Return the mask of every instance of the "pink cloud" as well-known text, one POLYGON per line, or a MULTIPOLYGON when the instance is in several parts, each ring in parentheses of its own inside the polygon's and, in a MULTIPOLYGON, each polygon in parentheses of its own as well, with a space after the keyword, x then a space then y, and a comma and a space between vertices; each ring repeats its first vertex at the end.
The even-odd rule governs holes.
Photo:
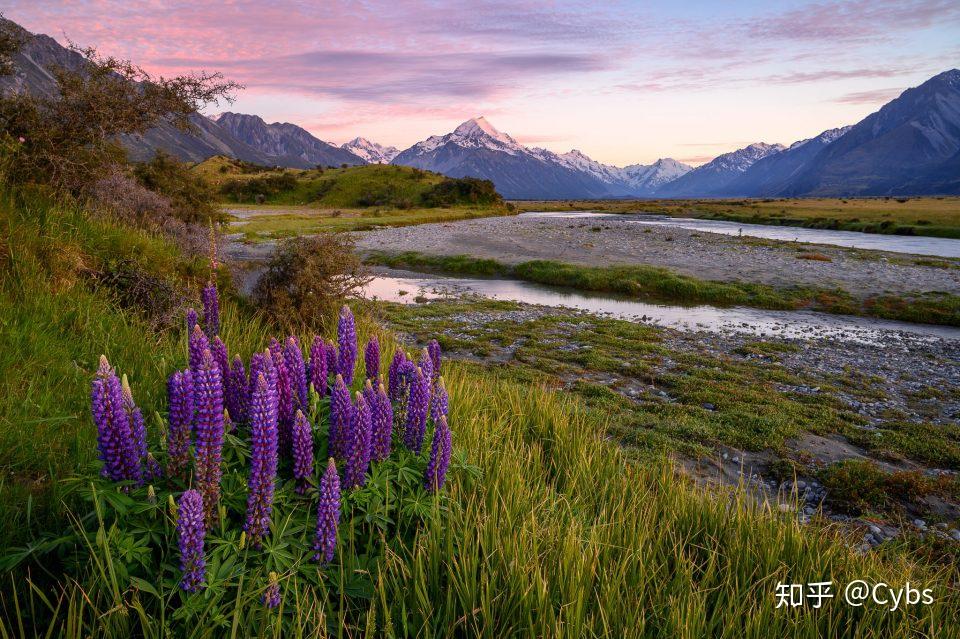
POLYGON ((870 105, 874 104, 879 105, 883 104, 899 96, 905 89, 901 88, 891 88, 879 89, 848 93, 838 97, 833 100, 835 102, 845 104, 859 105, 864 104, 870 105))

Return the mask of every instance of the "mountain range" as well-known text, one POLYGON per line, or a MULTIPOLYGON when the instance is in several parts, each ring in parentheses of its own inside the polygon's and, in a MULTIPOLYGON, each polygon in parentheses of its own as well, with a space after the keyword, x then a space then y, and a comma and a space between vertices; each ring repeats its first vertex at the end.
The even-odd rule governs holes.
MULTIPOLYGON (((483 116, 468 120, 448 134, 432 136, 402 151, 358 137, 340 146, 321 140, 294 123, 266 123, 260 116, 227 112, 211 119, 197 113, 190 117, 195 130, 186 132, 164 122, 142 136, 126 136, 121 140, 133 161, 149 159, 159 148, 183 160, 196 162, 219 154, 263 165, 302 168, 379 163, 408 165, 457 177, 489 178, 504 197, 512 199, 577 199, 647 197, 772 197, 943 194, 960 194, 960 70, 952 68, 907 91, 855 125, 831 129, 790 145, 755 142, 695 168, 666 157, 649 165, 637 164, 620 167, 600 163, 577 149, 561 154, 542 148, 528 147, 492 126, 483 116)), ((13 58, 14 74, 0 78, 0 91, 56 96, 58 86, 49 70, 52 65, 81 69, 84 58, 46 35, 30 33, 2 17, 0 24, 19 33, 23 45, 13 58)))

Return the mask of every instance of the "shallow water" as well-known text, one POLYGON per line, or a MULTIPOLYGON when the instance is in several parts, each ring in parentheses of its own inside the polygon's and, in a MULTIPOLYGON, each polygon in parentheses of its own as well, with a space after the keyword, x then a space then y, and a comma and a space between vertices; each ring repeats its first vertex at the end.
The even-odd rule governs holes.
POLYGON ((535 212, 523 213, 518 217, 547 218, 593 218, 604 217, 641 225, 670 227, 735 236, 740 235, 785 241, 795 241, 864 249, 930 256, 960 258, 960 240, 934 237, 888 235, 786 226, 773 226, 725 221, 684 218, 647 214, 617 214, 589 211, 569 212, 535 212))
POLYGON ((365 297, 391 302, 412 303, 421 300, 473 294, 492 299, 577 309, 601 316, 649 323, 684 330, 738 333, 787 338, 825 338, 856 341, 864 343, 882 343, 893 337, 929 340, 940 338, 960 342, 960 328, 918 324, 805 311, 769 311, 742 307, 684 306, 648 303, 551 287, 515 280, 458 278, 429 276, 403 271, 389 271, 374 278, 365 289, 365 297))

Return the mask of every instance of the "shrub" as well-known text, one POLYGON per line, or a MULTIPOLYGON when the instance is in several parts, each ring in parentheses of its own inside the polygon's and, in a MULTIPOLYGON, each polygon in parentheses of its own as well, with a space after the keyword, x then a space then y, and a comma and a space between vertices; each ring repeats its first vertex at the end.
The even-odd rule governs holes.
POLYGON ((270 175, 246 180, 240 179, 230 180, 224 183, 220 190, 222 194, 239 203, 256 203, 259 197, 264 199, 294 190, 297 185, 297 177, 287 172, 277 175, 270 175))
POLYGON ((840 507, 848 510, 857 511, 883 508, 887 504, 888 498, 886 491, 886 474, 875 464, 867 460, 857 459, 850 459, 838 462, 827 467, 820 473, 820 477, 827 491, 828 499, 840 507))
POLYGON ((255 303, 269 312, 281 324, 290 327, 323 325, 328 318, 332 317, 343 299, 355 295, 369 280, 359 259, 353 251, 353 242, 344 234, 323 234, 318 236, 291 238, 279 244, 264 274, 260 277, 253 294, 255 303))
POLYGON ((158 151, 150 162, 137 164, 134 169, 134 174, 140 183, 147 188, 166 197, 170 201, 173 215, 180 220, 187 223, 200 223, 205 225, 213 221, 220 221, 221 212, 215 203, 214 193, 211 187, 199 177, 190 171, 188 165, 175 159, 164 151, 158 151))
POLYGON ((460 204, 494 204, 502 202, 502 198, 496 190, 492 181, 468 177, 463 178, 447 178, 424 193, 421 197, 425 206, 432 207, 445 207, 460 204))

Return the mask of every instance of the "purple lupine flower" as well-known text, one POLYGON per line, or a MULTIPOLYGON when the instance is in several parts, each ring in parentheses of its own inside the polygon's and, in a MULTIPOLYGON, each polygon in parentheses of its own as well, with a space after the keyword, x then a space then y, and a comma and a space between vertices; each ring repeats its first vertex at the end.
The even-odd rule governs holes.
POLYGON ((310 381, 318 395, 321 397, 327 395, 328 385, 327 349, 325 344, 320 336, 314 336, 310 350, 310 381))
POLYGON ((142 412, 136 404, 126 375, 124 374, 121 379, 121 385, 124 410, 129 421, 131 431, 133 438, 137 459, 137 463, 141 466, 141 473, 145 468, 147 453, 147 439, 145 421, 143 417, 142 412))
POLYGON ((100 460, 103 461, 102 475, 116 481, 130 480, 139 484, 142 480, 141 463, 130 420, 124 405, 124 395, 121 382, 105 357, 101 355, 98 371, 91 388, 91 411, 98 433, 97 437, 100 460))
POLYGON ((447 424, 446 417, 442 416, 435 427, 429 460, 425 471, 424 486, 430 492, 436 492, 441 489, 444 484, 451 456, 451 432, 447 424))
POLYGON ((277 572, 270 572, 268 579, 268 586, 261 598, 261 602, 268 608, 272 609, 278 607, 281 602, 281 596, 277 572))
POLYGON ((338 358, 336 345, 332 341, 328 341, 326 345, 327 369, 328 375, 335 375, 337 372, 337 362, 338 358))
POLYGON ((269 352, 256 352, 251 356, 248 380, 247 398, 246 402, 248 407, 252 404, 252 397, 257 385, 257 378, 262 374, 266 377, 269 384, 268 362, 270 361, 269 352))
POLYGON ((180 556, 180 567, 182 574, 180 585, 182 590, 193 593, 204 587, 205 573, 204 544, 205 532, 203 495, 197 490, 192 489, 184 492, 179 499, 177 511, 177 527, 180 556))
POLYGON ((196 372, 194 377, 195 407, 195 476, 196 484, 203 496, 205 519, 211 525, 217 521, 221 473, 221 464, 224 429, 224 414, 221 378, 221 372, 208 349, 204 354, 203 364, 196 372))
POLYGON ((437 379, 441 374, 441 348, 438 341, 436 339, 432 339, 428 344, 427 349, 432 363, 433 381, 435 383, 437 379))
POLYGON ((343 376, 345 382, 348 386, 353 383, 355 365, 357 357, 357 340, 355 322, 352 312, 348 306, 344 305, 341 309, 338 322, 338 347, 337 372, 343 376))
POLYGON ((295 417, 295 421, 292 433, 292 444, 294 468, 294 477, 296 481, 295 491, 299 494, 304 494, 309 487, 313 472, 313 437, 310 423, 305 416, 302 411, 298 410, 295 417))
POLYGON ((362 393, 356 392, 356 403, 353 407, 353 416, 352 425, 346 443, 344 478, 344 487, 348 489, 364 485, 371 455, 371 416, 370 409, 362 393))
POLYGON ((345 452, 346 442, 351 429, 352 415, 352 408, 350 392, 342 376, 338 373, 331 392, 330 413, 330 422, 328 438, 328 451, 330 456, 343 458, 345 452))
POLYGON ((375 380, 379 377, 380 359, 380 348, 379 341, 376 335, 370 337, 366 346, 364 355, 366 376, 368 380, 375 380))
POLYGON ((376 395, 372 417, 372 460, 382 461, 388 458, 391 453, 393 421, 393 408, 384 385, 381 379, 376 395))
POLYGON ((419 455, 421 450, 425 433, 426 423, 429 407, 429 390, 430 378, 424 375, 421 369, 417 368, 411 381, 409 394, 404 432, 404 442, 408 449, 419 455))
POLYGON ((202 365, 204 352, 210 349, 210 343, 206 336, 197 324, 195 324, 188 341, 189 367, 195 376, 197 372, 202 365))
POLYGON ((278 402, 278 418, 279 450, 281 456, 289 454, 291 441, 290 437, 293 417, 293 391, 290 374, 286 364, 282 347, 276 339, 272 339, 269 348, 276 380, 275 384, 278 402))
POLYGON ((427 349, 425 347, 421 352, 416 365, 420 368, 424 376, 428 378, 432 384, 433 376, 433 367, 432 360, 427 349))
POLYGON ((251 450, 251 469, 248 485, 249 490, 244 528, 254 548, 259 548, 262 540, 268 533, 271 519, 278 454, 277 413, 277 403, 274 390, 268 381, 265 372, 260 372, 255 381, 254 389, 249 408, 250 416, 251 450))
POLYGON ((317 562, 328 563, 332 561, 335 555, 337 530, 340 517, 341 503, 341 497, 340 480, 334 460, 331 456, 328 460, 328 465, 321 479, 319 489, 319 499, 317 509, 317 525, 313 547, 314 553, 313 560, 317 562))
POLYGON ((191 439, 191 430, 194 408, 192 378, 191 371, 187 370, 173 372, 168 381, 168 434, 167 445, 168 461, 167 472, 168 476, 182 476, 189 463, 189 458, 191 439))
POLYGON ((293 405, 292 410, 308 410, 308 384, 302 350, 296 338, 291 336, 287 339, 284 350, 284 360, 291 382, 293 405))
POLYGON ((431 395, 430 404, 430 415, 431 421, 435 424, 439 421, 440 417, 444 417, 448 416, 449 408, 448 404, 449 400, 442 377, 438 377, 437 382, 431 395))
POLYGON ((191 334, 192 336, 193 329, 198 323, 198 317, 197 313, 193 308, 189 308, 186 312, 186 326, 188 338, 191 334))
POLYGON ((227 377, 225 403, 233 421, 237 423, 247 423, 248 389, 249 383, 247 379, 243 361, 239 355, 235 355, 227 377))
POLYGON ((388 392, 390 400, 394 402, 399 401, 403 394, 403 370, 406 358, 402 350, 398 348, 395 352, 392 361, 388 368, 388 392))
POLYGON ((227 385, 229 376, 230 362, 227 347, 218 335, 210 339, 210 349, 213 356, 214 360, 221 372, 222 391, 226 402, 227 392, 227 385))
POLYGON ((216 284, 211 280, 203 289, 201 295, 204 317, 204 328, 207 335, 210 340, 219 334, 220 329, 219 308, 218 294, 216 284))

